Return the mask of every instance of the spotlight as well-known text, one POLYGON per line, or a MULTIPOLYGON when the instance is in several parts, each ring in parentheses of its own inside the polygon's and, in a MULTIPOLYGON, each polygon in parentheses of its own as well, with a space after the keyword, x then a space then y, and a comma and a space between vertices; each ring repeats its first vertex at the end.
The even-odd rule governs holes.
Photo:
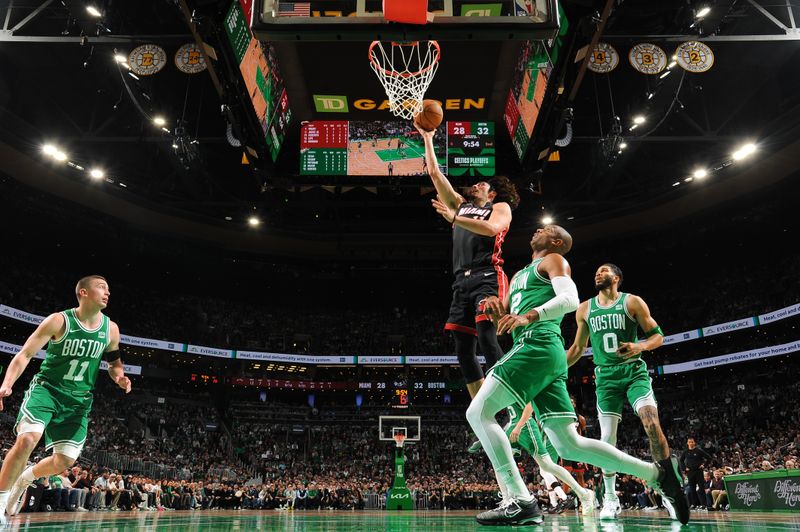
POLYGON ((647 95, 647 99, 649 100, 653 98, 654 97, 654 93, 653 92, 649 92, 647 95))
POLYGON ((629 129, 629 131, 632 131, 638 127, 638 124, 633 124, 629 129))
POLYGON ((157 116, 153 118, 153 123, 157 126, 161 127, 165 126, 166 122, 166 121, 162 116, 157 116))
POLYGON ((172 148, 174 149, 178 149, 179 148, 178 144, 173 142, 172 144, 172 148))
POLYGON ((736 151, 733 154, 733 160, 739 160, 743 159, 747 157, 756 151, 756 147, 753 143, 749 143, 742 146, 736 151))
POLYGON ((663 79, 667 77, 667 76, 671 74, 671 71, 669 70, 665 70, 659 77, 659 79, 663 79))
POLYGON ((54 156, 54 154, 58 151, 56 147, 54 145, 50 144, 45 144, 42 148, 43 153, 47 155, 54 156))
POLYGON ((704 17, 710 13, 711 9, 711 8, 706 6, 706 7, 701 8, 697 13, 695 17, 699 19, 704 17))
POLYGON ((132 72, 129 71, 128 73, 129 75, 130 76, 138 81, 140 78, 132 72))
POLYGON ((67 160, 67 155, 63 152, 59 150, 56 150, 52 155, 55 159, 62 162, 67 160))
POLYGON ((694 178, 701 179, 706 177, 708 172, 704 169, 696 169, 693 174, 694 178))
POLYGON ((552 217, 546 215, 542 217, 541 222, 542 224, 549 225, 553 223, 554 221, 552 217))
POLYGON ((248 223, 251 227, 255 227, 259 225, 260 224, 260 220, 257 216, 252 216, 248 218, 248 223))
POLYGON ((94 168, 90 170, 90 176, 94 179, 102 179, 105 175, 103 170, 96 168, 94 168))
POLYGON ((622 150, 626 148, 628 146, 626 142, 624 141, 619 144, 619 149, 622 150))
POLYGON ((637 116, 633 118, 633 122, 638 125, 644 123, 646 119, 645 118, 643 115, 637 115, 637 116))
POLYGON ((98 17, 98 18, 102 16, 102 14, 95 6, 90 4, 86 6, 86 10, 90 15, 94 17, 98 17))
POLYGON ((121 54, 115 54, 114 56, 114 60, 118 63, 126 63, 127 61, 127 57, 121 54))
POLYGON ((668 65, 667 68, 670 69, 671 69, 677 65, 677 61, 676 60, 672 60, 668 65))
POLYGON ((689 182, 691 182, 694 178, 690 176, 690 177, 685 178, 684 181, 688 183, 689 182))
POLYGON ((672 188, 673 187, 680 185, 680 182, 676 182, 672 184, 672 188))

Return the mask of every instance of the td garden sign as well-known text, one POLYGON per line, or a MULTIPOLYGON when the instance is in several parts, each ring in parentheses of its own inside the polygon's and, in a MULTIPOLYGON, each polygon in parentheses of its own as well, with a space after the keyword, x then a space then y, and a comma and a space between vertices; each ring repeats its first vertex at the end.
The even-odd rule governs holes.
POLYGON ((800 512, 800 470, 778 470, 774 471, 735 475, 730 475, 725 478, 726 489, 730 500, 731 509, 737 510, 760 511, 787 511, 800 512))
MULTIPOLYGON (((389 110, 389 103, 387 99, 353 98, 349 98, 345 95, 324 95, 314 94, 313 99, 316 112, 324 113, 346 113, 352 111, 385 111, 389 110)), ((486 97, 477 97, 475 98, 446 98, 443 100, 437 100, 445 111, 450 110, 483 110, 486 106, 486 97)))

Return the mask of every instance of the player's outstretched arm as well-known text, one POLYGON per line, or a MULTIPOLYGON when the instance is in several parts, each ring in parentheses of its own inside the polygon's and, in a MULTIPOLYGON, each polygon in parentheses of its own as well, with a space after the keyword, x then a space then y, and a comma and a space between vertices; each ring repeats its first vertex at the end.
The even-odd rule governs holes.
POLYGON ((104 357, 108 364, 108 372, 111 379, 122 389, 128 394, 131 390, 131 381, 124 373, 124 368, 119 351, 120 336, 120 332, 117 324, 113 320, 110 324, 110 342, 104 354, 104 357))
POLYGON ((644 351, 651 351, 661 346, 664 340, 663 333, 657 323, 652 317, 648 306, 641 297, 630 295, 626 300, 627 310, 636 320, 640 327, 645 333, 645 340, 637 342, 624 342, 620 343, 617 353, 623 358, 630 358, 639 354, 644 351))
POLYGON ((435 131, 426 131, 415 125, 423 140, 425 145, 425 155, 427 170, 431 178, 440 200, 451 209, 457 209, 465 200, 460 194, 456 192, 449 181, 439 169, 438 162, 436 158, 433 142, 435 131))
POLYGON ((40 350, 48 343, 50 339, 60 337, 66 328, 63 315, 59 313, 55 313, 48 316, 28 338, 22 348, 13 358, 9 366, 2 384, 0 387, 0 410, 3 410, 3 405, 2 398, 9 396, 12 392, 12 388, 16 381, 26 368, 31 360, 36 354, 40 350))
POLYGON ((570 367, 579 361, 583 354, 587 346, 589 337, 589 331, 586 319, 588 311, 589 301, 587 300, 580 304, 576 312, 577 332, 573 343, 568 350, 566 354, 568 367, 570 367))

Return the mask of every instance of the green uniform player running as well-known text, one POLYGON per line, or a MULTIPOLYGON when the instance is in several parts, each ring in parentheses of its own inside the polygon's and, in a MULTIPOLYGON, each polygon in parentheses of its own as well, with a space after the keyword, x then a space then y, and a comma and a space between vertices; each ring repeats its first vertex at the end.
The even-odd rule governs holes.
POLYGON ((98 275, 81 278, 76 287, 76 293, 79 303, 79 307, 49 315, 37 328, 11 362, 0 389, 0 411, 3 407, 2 399, 12 394, 13 385, 38 351, 47 345, 46 354, 39 371, 33 378, 23 397, 15 426, 16 442, 7 454, 0 470, 0 522, 5 523, 5 514, 13 515, 19 512, 21 504, 20 500, 28 485, 38 478, 57 474, 71 466, 79 456, 87 437, 88 419, 93 400, 92 394, 102 359, 107 361, 109 375, 115 383, 127 393, 131 391, 131 382, 125 375, 118 348, 120 339, 119 327, 101 312, 108 304, 110 293, 106 279, 98 275), (44 434, 45 448, 54 451, 52 455, 23 470, 31 453, 44 434))
POLYGON ((662 487, 667 497, 684 500, 679 513, 682 522, 688 522, 689 513, 681 488, 681 477, 677 470, 677 460, 667 459, 657 464, 645 462, 623 453, 607 443, 586 438, 577 433, 576 416, 566 388, 567 362, 559 325, 564 314, 574 311, 579 304, 576 286, 572 280, 570 267, 564 256, 572 247, 572 237, 560 226, 548 225, 536 231, 531 241, 532 263, 517 274, 504 301, 490 296, 485 303, 488 312, 497 323, 498 334, 512 333, 515 345, 493 367, 467 410, 467 420, 478 437, 494 468, 501 490, 508 497, 501 506, 478 515, 478 523, 488 525, 520 525, 540 523, 543 519, 537 505, 527 490, 514 460, 509 440, 493 416, 508 406, 531 403, 546 434, 559 455, 565 459, 592 464, 605 469, 625 472, 662 487))
MULTIPOLYGON (((663 344, 663 334, 642 298, 618 290, 622 280, 622 271, 618 266, 608 263, 600 266, 595 275, 595 288, 598 292, 597 296, 581 303, 576 313, 578 327, 575 340, 567 353, 568 364, 572 365, 580 359, 590 340, 595 367, 598 418, 601 430, 601 440, 616 446, 618 424, 621 419, 625 399, 639 416, 649 439, 653 458, 657 461, 669 458, 671 452, 659 423, 657 407, 646 364, 641 352, 653 350, 663 344), (645 341, 638 341, 638 329, 644 331, 645 341)), ((616 471, 604 469, 605 494, 600 518, 613 520, 621 510, 615 489, 616 471)), ((674 511, 666 501, 667 509, 674 518, 674 511)))

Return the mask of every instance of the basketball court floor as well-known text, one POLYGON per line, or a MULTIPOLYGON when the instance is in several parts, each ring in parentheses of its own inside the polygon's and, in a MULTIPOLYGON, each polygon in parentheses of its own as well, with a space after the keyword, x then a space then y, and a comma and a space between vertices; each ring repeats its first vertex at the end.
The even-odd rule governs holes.
MULTIPOLYGON (((10 530, 63 531, 77 530, 86 531, 100 530, 129 531, 198 531, 276 530, 312 532, 321 531, 427 531, 508 530, 508 527, 487 527, 477 525, 474 518, 476 511, 429 511, 407 512, 369 511, 265 511, 117 512, 83 513, 45 513, 23 514, 10 520, 10 530)), ((694 514, 689 524, 682 526, 663 515, 644 512, 625 512, 618 521, 601 521, 595 518, 585 519, 573 512, 554 516, 546 515, 543 525, 523 528, 548 532, 590 531, 605 532, 621 532, 665 530, 706 532, 717 531, 757 531, 762 532, 800 530, 800 514, 757 513, 737 512, 694 514)))

